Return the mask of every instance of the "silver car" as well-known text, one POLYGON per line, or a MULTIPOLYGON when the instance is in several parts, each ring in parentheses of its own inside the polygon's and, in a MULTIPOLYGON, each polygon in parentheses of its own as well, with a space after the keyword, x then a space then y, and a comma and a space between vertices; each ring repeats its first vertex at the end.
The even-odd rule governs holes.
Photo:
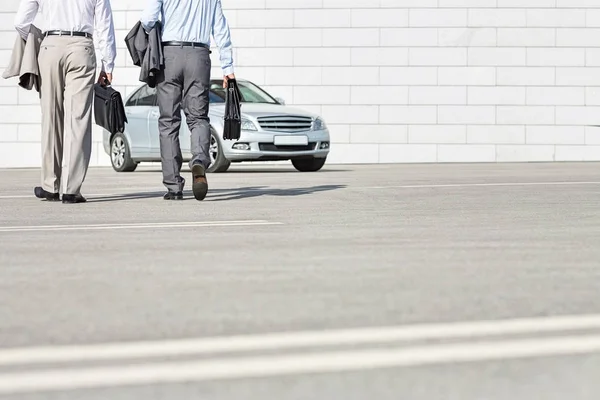
MULTIPOLYGON (((207 172, 225 172, 232 162, 261 161, 277 161, 290 160, 296 169, 303 172, 319 171, 324 165, 330 150, 330 135, 323 119, 317 115, 298 109, 286 106, 283 100, 274 98, 264 90, 247 80, 237 79, 242 98, 242 132, 239 140, 223 140, 223 121, 225 101, 225 91, 222 86, 222 80, 211 80, 209 99, 209 114, 211 129, 210 155, 212 163, 207 172)), ((158 121, 159 113, 157 102, 156 90, 144 84, 125 99, 125 110, 128 120, 124 133, 112 134, 104 129, 103 146, 105 151, 110 157, 113 168, 118 172, 133 172, 140 162, 155 162, 160 160, 158 121)), ((180 131, 180 143, 185 163, 191 159, 190 133, 182 111, 182 121, 180 131)))

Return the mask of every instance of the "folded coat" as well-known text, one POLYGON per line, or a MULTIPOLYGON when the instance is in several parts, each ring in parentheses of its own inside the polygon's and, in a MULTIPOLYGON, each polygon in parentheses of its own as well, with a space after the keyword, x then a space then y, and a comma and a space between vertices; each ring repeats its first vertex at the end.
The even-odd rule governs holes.
POLYGON ((162 35, 160 22, 157 22, 150 32, 146 33, 140 21, 138 21, 125 38, 125 43, 134 65, 141 67, 139 80, 146 83, 152 88, 156 87, 157 81, 164 67, 164 57, 161 39, 162 35))
POLYGON ((44 36, 41 30, 32 24, 26 41, 21 36, 17 34, 9 64, 1 76, 6 79, 19 76, 19 86, 27 90, 34 88, 39 94, 41 85, 41 81, 38 62, 38 56, 44 36))

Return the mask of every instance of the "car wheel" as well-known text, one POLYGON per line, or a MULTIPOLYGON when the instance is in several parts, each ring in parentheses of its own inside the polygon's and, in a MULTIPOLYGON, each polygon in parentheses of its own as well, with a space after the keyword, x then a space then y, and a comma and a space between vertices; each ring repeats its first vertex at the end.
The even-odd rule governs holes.
POLYGON ((298 171, 303 172, 315 172, 320 170, 325 165, 326 161, 326 157, 324 158, 308 158, 292 159, 292 164, 298 171))
POLYGON ((211 165, 207 170, 207 172, 212 173, 219 173, 226 172, 230 166, 231 163, 225 157, 220 141, 214 132, 211 132, 211 136, 209 150, 210 157, 211 161, 211 165))
POLYGON ((135 161, 132 160, 130 150, 126 139, 122 133, 118 133, 113 136, 111 143, 111 162, 113 169, 117 172, 131 172, 135 171, 138 165, 135 161))

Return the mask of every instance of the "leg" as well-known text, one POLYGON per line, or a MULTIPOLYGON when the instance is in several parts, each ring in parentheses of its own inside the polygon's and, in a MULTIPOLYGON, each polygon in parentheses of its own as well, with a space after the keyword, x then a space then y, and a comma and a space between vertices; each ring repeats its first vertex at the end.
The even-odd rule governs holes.
POLYGON ((184 111, 190 132, 192 159, 189 163, 191 169, 194 164, 202 164, 206 170, 211 165, 209 150, 211 133, 210 132, 210 123, 208 115, 209 109, 209 93, 211 62, 209 50, 204 48, 188 48, 187 53, 184 88, 184 111))
POLYGON ((42 84, 40 89, 42 114, 42 133, 41 138, 42 152, 41 173, 42 189, 47 192, 59 194, 60 189, 61 171, 63 152, 64 128, 64 89, 64 65, 63 58, 64 50, 56 45, 56 41, 51 38, 46 38, 42 44, 39 54, 39 60, 40 76, 42 84))
POLYGON ((164 75, 157 85, 157 98, 160 116, 158 121, 160 138, 160 145, 163 179, 163 183, 169 191, 176 192, 182 192, 186 181, 181 177, 180 172, 183 160, 179 139, 179 134, 181 123, 181 111, 182 89, 183 85, 181 77, 182 67, 181 69, 183 49, 172 47, 165 47, 164 51, 165 57, 165 64, 164 75))
POLYGON ((67 195, 79 195, 88 170, 91 155, 92 143, 92 114, 93 92, 96 64, 95 54, 92 39, 87 39, 74 38, 65 40, 65 45, 69 47, 66 65, 65 94, 65 138, 64 161, 67 173, 63 173, 63 193, 67 195))
POLYGON ((192 188, 194 197, 201 202, 206 196, 208 191, 208 185, 206 177, 206 170, 210 165, 209 147, 210 143, 210 128, 208 115, 210 74, 211 63, 209 50, 204 48, 188 48, 186 52, 184 95, 184 110, 190 132, 192 159, 190 163, 193 181, 192 188))

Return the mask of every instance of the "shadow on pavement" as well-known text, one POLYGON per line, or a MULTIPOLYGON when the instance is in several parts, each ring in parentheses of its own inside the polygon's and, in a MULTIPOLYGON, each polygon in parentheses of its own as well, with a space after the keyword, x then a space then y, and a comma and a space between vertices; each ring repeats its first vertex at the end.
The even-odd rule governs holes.
POLYGON ((218 193, 211 195, 207 198, 210 201, 229 201, 264 196, 270 196, 293 197, 314 194, 320 192, 342 189, 346 187, 346 185, 321 185, 319 186, 301 188, 271 189, 263 189, 243 188, 234 190, 227 193, 219 194, 218 193))
MULTIPOLYGON (((285 173, 294 174, 302 174, 302 173, 293 168, 280 168, 276 169, 272 168, 260 168, 238 169, 233 168, 224 172, 218 173, 219 175, 224 174, 249 174, 253 173, 268 174, 281 174, 285 173)), ((325 168, 317 172, 310 172, 319 174, 323 173, 340 172, 351 172, 351 169, 339 169, 325 168)), ((161 173, 160 167, 156 168, 139 169, 131 174, 146 173, 161 173)), ((182 168, 181 173, 183 174, 192 172, 187 168, 182 168)), ((215 174, 214 172, 209 174, 215 174)))
MULTIPOLYGON (((303 173, 293 169, 269 169, 265 168, 261 169, 256 169, 230 169, 224 173, 227 174, 235 174, 258 173, 262 173, 266 174, 273 173, 282 173, 299 174, 303 173)), ((318 173, 316 174, 335 172, 349 172, 352 170, 346 169, 323 169, 314 173, 318 173)))
MULTIPOLYGON (((270 196, 293 197, 312 194, 320 192, 342 189, 347 185, 321 185, 312 187, 278 189, 280 188, 269 188, 265 186, 247 187, 231 189, 209 189, 209 193, 205 201, 227 201, 264 196, 270 196)), ((145 192, 93 198, 88 199, 88 203, 114 202, 119 201, 160 198, 165 194, 165 190, 158 192, 145 192)), ((184 191, 185 200, 194 200, 191 190, 184 191)))

